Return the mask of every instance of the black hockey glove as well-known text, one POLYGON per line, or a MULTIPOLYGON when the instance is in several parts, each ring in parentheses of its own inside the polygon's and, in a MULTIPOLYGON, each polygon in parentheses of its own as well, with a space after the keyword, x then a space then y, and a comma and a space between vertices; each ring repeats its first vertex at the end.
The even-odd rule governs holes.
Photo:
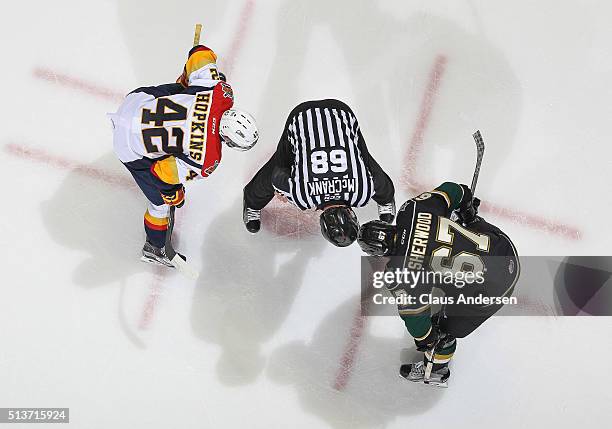
POLYGON ((470 188, 462 184, 461 187, 463 188, 464 194, 463 198, 457 211, 457 215, 461 223, 468 225, 472 223, 476 220, 480 203, 480 200, 477 198, 473 198, 470 188))

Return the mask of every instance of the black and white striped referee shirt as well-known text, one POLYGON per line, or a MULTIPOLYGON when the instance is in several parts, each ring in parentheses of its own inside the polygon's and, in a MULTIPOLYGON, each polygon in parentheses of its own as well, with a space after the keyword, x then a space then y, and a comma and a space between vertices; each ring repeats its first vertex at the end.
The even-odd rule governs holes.
POLYGON ((351 109, 344 103, 337 100, 329 100, 311 101, 300 104, 289 115, 283 135, 291 142, 294 158, 288 191, 276 189, 284 194, 301 209, 317 208, 334 202, 345 203, 354 207, 361 207, 366 205, 374 194, 374 185, 371 173, 365 164, 363 153, 367 153, 357 119, 351 109))

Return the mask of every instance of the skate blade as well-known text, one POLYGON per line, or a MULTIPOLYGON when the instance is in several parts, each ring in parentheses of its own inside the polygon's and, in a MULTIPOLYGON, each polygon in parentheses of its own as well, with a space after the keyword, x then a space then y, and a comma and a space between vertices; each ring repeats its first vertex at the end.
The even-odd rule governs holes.
POLYGON ((448 382, 446 381, 442 382, 438 382, 430 381, 427 383, 426 383, 423 381, 422 383, 426 385, 434 386, 440 388, 447 388, 448 386, 448 382))
POLYGON ((441 382, 431 380, 427 383, 423 380, 411 380, 405 377, 404 377, 400 374, 397 375, 403 380, 411 382, 417 384, 421 384, 429 386, 432 386, 440 388, 447 388, 448 386, 448 381, 441 382))
POLYGON ((144 262, 155 265, 160 266, 171 268, 176 268, 171 264, 167 264, 160 261, 154 258, 149 257, 142 255, 140 259, 143 263, 144 262))

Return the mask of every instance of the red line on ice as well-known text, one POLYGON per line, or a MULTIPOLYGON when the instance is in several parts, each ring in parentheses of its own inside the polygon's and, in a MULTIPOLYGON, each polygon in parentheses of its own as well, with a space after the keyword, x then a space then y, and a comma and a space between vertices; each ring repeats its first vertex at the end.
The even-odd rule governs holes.
POLYGON ((407 152, 404 173, 400 179, 400 183, 405 184, 410 183, 416 174, 416 166, 421 153, 425 132, 429 124, 432 110, 439 90, 442 78, 446 69, 447 59, 445 55, 438 55, 430 72, 428 84, 422 100, 418 119, 407 152))
MULTIPOLYGON (((433 107, 440 88, 440 84, 446 68, 447 58, 443 55, 438 55, 430 72, 428 85, 422 100, 419 116, 405 157, 405 167, 404 172, 400 179, 400 183, 411 192, 421 192, 429 190, 431 186, 425 186, 416 179, 416 168, 422 151, 424 140, 424 135, 429 124, 433 107)), ((483 202, 480 209, 484 213, 489 213, 494 216, 507 219, 544 232, 560 236, 572 240, 578 240, 582 237, 578 228, 541 216, 529 214, 518 210, 503 207, 487 202, 483 202)))
MULTIPOLYGON (((44 164, 53 167, 65 170, 70 170, 109 185, 115 186, 132 191, 137 191, 137 186, 130 177, 115 174, 71 160, 51 154, 43 149, 37 148, 35 149, 24 145, 14 144, 6 144, 3 148, 6 153, 27 160, 44 164)), ((159 267, 155 267, 154 279, 150 287, 150 292, 143 309, 138 326, 139 329, 144 330, 149 328, 154 314, 156 305, 161 295, 163 281, 167 273, 166 269, 159 267)))
POLYGON ((333 386, 335 390, 341 391, 345 388, 350 378, 354 363, 367 321, 366 317, 361 314, 361 306, 353 318, 349 339, 346 346, 339 363, 339 368, 337 372, 333 386))
POLYGON ((136 190, 136 184, 128 177, 111 173, 99 168, 94 167, 78 162, 54 155, 41 148, 34 148, 19 144, 9 143, 11 144, 5 144, 3 148, 5 152, 13 156, 45 164, 52 167, 67 170, 71 170, 77 173, 110 185, 132 190, 136 190))
MULTIPOLYGON (((98 168, 93 167, 77 162, 53 155, 39 148, 35 149, 23 145, 13 144, 5 144, 4 151, 9 154, 20 158, 35 162, 39 162, 57 168, 67 170, 71 170, 77 173, 113 186, 117 186, 127 190, 136 191, 136 185, 130 178, 110 173, 98 168)), ((150 325, 156 304, 160 295, 162 281, 165 275, 160 269, 156 269, 153 282, 150 288, 151 292, 146 302, 138 327, 141 329, 147 329, 150 325)))
POLYGON ((156 266, 154 272, 154 278, 152 283, 150 286, 149 294, 142 310, 140 320, 138 327, 141 330, 149 329, 155 312, 156 306, 161 296, 163 281, 166 276, 168 268, 156 266))
POLYGON ((223 69, 228 77, 232 74, 236 61, 239 55, 245 39, 252 15, 253 15, 255 4, 255 0, 246 0, 242 8, 239 21, 240 22, 239 27, 233 38, 225 60, 223 69))
MULTIPOLYGON (((572 240, 581 240, 581 234, 580 230, 572 226, 555 221, 541 216, 528 214, 517 210, 499 206, 489 202, 483 201, 480 206, 479 211, 483 213, 488 213, 494 216, 507 219, 517 223, 522 224, 541 231, 563 237, 572 240)), ((427 185, 417 182, 412 183, 406 182, 404 184, 411 192, 416 193, 432 190, 433 186, 427 185)))
POLYGON ((103 98, 112 101, 119 102, 124 99, 125 94, 115 90, 110 89, 94 83, 49 69, 42 67, 36 67, 32 72, 34 77, 69 88, 78 90, 100 98, 103 98))

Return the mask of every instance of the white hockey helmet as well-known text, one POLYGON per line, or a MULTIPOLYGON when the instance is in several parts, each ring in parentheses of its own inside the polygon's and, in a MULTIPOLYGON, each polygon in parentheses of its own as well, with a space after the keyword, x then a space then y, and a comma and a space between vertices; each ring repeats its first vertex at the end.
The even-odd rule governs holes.
POLYGON ((228 109, 221 117, 219 128, 219 133, 223 140, 227 146, 240 151, 245 151, 250 149, 257 143, 259 136, 257 126, 254 118, 248 113, 244 111, 236 109, 228 109))

